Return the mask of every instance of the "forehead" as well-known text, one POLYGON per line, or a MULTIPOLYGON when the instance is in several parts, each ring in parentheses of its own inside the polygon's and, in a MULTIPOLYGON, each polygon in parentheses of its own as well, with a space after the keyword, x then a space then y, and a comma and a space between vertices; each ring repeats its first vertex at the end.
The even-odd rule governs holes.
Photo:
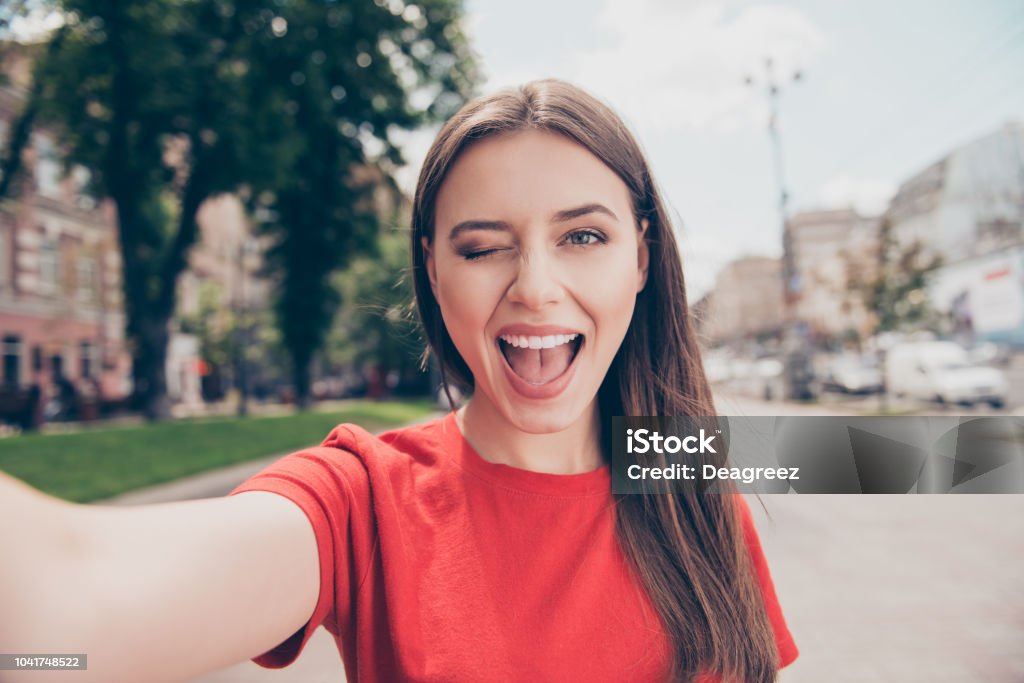
POLYGON ((592 203, 603 203, 624 221, 632 217, 631 203, 628 189, 618 175, 585 148, 561 135, 545 131, 529 130, 495 135, 474 143, 462 152, 442 183, 436 203, 436 224, 438 229, 446 231, 460 221, 470 219, 499 219, 514 223, 535 220, 565 209, 592 203))

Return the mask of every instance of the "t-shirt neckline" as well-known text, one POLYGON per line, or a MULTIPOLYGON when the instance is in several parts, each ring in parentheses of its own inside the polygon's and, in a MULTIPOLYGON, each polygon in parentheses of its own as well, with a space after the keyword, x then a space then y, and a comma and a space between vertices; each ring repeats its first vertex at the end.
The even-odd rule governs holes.
POLYGON ((507 488, 550 496, 569 497, 593 496, 610 493, 611 485, 610 466, 606 464, 592 471, 578 474, 561 474, 543 473, 491 462, 482 457, 464 437, 457 423, 455 411, 450 411, 442 420, 441 427, 446 448, 460 467, 493 484, 507 488))

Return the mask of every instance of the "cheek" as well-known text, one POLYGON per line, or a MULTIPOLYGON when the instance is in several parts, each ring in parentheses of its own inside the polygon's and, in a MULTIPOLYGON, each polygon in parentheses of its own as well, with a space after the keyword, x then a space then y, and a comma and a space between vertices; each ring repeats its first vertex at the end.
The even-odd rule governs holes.
POLYGON ((582 303, 606 338, 625 333, 631 318, 636 296, 637 272, 635 251, 623 249, 605 251, 601 258, 579 264, 574 270, 575 289, 582 303))
POLYGON ((486 276, 485 269, 468 267, 464 263, 450 262, 442 265, 438 279, 438 301, 447 330, 456 347, 467 361, 478 352, 482 332, 493 315, 501 295, 500 279, 486 276))

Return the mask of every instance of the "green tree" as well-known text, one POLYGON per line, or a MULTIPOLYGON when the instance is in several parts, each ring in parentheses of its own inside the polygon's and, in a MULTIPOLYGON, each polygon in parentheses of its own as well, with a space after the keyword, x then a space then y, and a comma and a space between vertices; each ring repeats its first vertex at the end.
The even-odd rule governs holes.
POLYGON ((879 239, 879 261, 877 273, 873 280, 867 283, 866 298, 869 309, 876 317, 878 332, 913 330, 935 325, 935 313, 930 307, 926 293, 929 274, 941 265, 941 257, 929 254, 922 243, 916 242, 906 245, 899 242, 894 234, 890 220, 886 217, 881 221, 879 239))
POLYGON ((275 243, 268 255, 269 271, 278 281, 276 307, 284 344, 290 356, 297 401, 303 407, 309 400, 312 359, 322 346, 342 297, 330 277, 358 254, 375 251, 382 215, 391 211, 377 200, 381 184, 394 186, 388 174, 403 161, 393 138, 397 130, 408 129, 451 115, 471 91, 476 78, 471 54, 460 27, 461 1, 432 0, 406 5, 399 1, 336 4, 313 2, 282 3, 269 25, 274 38, 267 38, 259 68, 267 72, 259 80, 270 85, 264 96, 278 103, 285 116, 273 118, 272 126, 288 140, 288 162, 275 183, 254 195, 256 214, 267 217, 263 226, 275 243))
POLYGON ((471 53, 459 25, 462 12, 459 0, 432 0, 406 5, 400 1, 336 3, 301 0, 256 1, 248 0, 62 0, 66 37, 44 63, 39 112, 60 129, 69 161, 91 168, 95 192, 110 197, 116 206, 122 259, 127 327, 137 399, 151 419, 168 414, 164 368, 177 279, 198 236, 196 214, 203 201, 219 193, 239 191, 275 241, 268 255, 270 272, 279 282, 276 305, 300 403, 308 401, 310 360, 323 339, 339 299, 328 277, 352 255, 372 246, 377 224, 370 195, 374 183, 357 181, 357 170, 376 163, 387 172, 403 161, 392 139, 395 129, 407 129, 452 113, 470 91, 475 78, 471 53))
POLYGON ((412 306, 413 297, 412 278, 408 268, 409 236, 407 230, 388 230, 379 237, 379 257, 363 256, 353 260, 345 270, 338 274, 337 280, 343 303, 336 319, 328 350, 329 359, 334 362, 375 369, 384 377, 394 370, 404 384, 415 383, 421 374, 419 358, 423 348, 412 306))
POLYGON ((230 18, 217 13, 215 3, 67 0, 59 5, 64 13, 66 37, 59 49, 51 53, 41 66, 44 83, 40 95, 40 116, 60 130, 68 163, 81 163, 91 170, 95 193, 110 197, 116 207, 124 289, 126 336, 132 354, 135 397, 149 419, 159 419, 170 414, 164 372, 170 320, 176 309, 176 283, 198 234, 196 213, 208 197, 237 188, 245 164, 245 134, 237 115, 246 83, 221 67, 221 59, 240 29, 230 18))

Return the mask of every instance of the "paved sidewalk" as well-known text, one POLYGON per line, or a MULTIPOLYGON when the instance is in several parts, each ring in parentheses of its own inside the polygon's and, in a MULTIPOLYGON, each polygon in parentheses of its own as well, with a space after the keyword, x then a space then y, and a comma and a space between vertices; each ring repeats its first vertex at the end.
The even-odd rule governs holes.
POLYGON ((225 496, 238 485, 284 455, 279 454, 182 478, 169 483, 156 485, 139 489, 97 502, 106 505, 144 505, 225 496))
POLYGON ((750 500, 783 610, 802 654, 780 677, 782 683, 966 682, 1017 683, 1024 680, 1024 502, 1024 495, 813 496, 803 495, 771 495, 762 497, 772 520, 766 518, 756 498, 750 500))

